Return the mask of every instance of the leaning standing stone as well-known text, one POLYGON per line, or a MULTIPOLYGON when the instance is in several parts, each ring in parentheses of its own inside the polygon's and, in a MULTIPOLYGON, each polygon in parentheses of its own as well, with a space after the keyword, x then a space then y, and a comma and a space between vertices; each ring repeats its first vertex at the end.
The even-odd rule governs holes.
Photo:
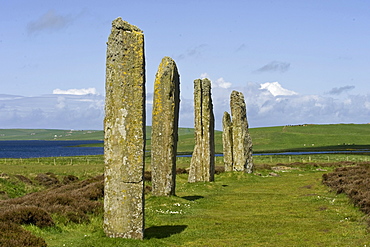
POLYGON ((252 148, 252 141, 249 133, 248 126, 246 110, 246 106, 242 92, 233 91, 231 94, 230 105, 231 109, 232 121, 232 127, 233 139, 232 137, 233 145, 233 171, 244 171, 248 173, 253 173, 252 148))
POLYGON ((191 161, 188 182, 209 181, 214 181, 214 171, 215 173, 214 156, 215 151, 214 142, 214 122, 213 107, 211 95, 211 82, 207 79, 198 79, 194 81, 194 101, 195 123, 194 131, 195 137, 195 145, 191 161))
POLYGON ((224 161, 225 171, 233 171, 233 151, 232 130, 232 124, 231 120, 230 115, 228 112, 224 112, 223 119, 222 118, 223 130, 222 136, 223 146, 223 151, 224 161))
POLYGON ((158 196, 166 196, 175 195, 176 171, 176 159, 178 135, 179 103, 180 101, 179 95, 180 91, 179 86, 179 74, 175 62, 169 57, 164 57, 159 66, 156 76, 154 87, 154 91, 152 117, 151 157, 152 183, 152 194, 158 196))
POLYGON ((138 239, 142 239, 144 234, 144 183, 143 179, 144 167, 145 139, 145 74, 144 51, 144 35, 140 29, 124 21, 120 17, 113 21, 111 33, 108 39, 107 48, 106 73, 106 94, 104 127, 105 133, 104 146, 105 166, 104 211, 104 230, 107 236, 138 239))

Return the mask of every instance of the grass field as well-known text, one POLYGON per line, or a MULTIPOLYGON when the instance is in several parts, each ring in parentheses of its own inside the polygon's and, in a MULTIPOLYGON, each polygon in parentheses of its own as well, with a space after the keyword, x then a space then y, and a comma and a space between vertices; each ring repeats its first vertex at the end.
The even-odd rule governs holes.
MULTIPOLYGON (((177 175, 177 197, 152 197, 149 192, 146 196, 146 236, 144 240, 109 239, 105 237, 102 228, 102 214, 90 214, 90 223, 66 223, 55 216, 56 226, 42 229, 31 225, 24 225, 25 229, 46 240, 48 246, 242 246, 364 246, 370 242, 365 215, 350 203, 347 197, 333 193, 321 181, 322 175, 333 170, 329 163, 320 165, 307 163, 297 164, 292 168, 267 162, 257 163, 257 175, 233 172, 216 175, 215 182, 187 184, 187 174, 177 175), (279 176, 268 176, 272 171, 279 176), (270 168, 275 166, 282 169, 270 168)), ((103 156, 88 156, 86 157, 69 157, 22 159, 0 159, 0 191, 6 191, 9 197, 18 197, 32 192, 45 190, 43 186, 37 184, 34 179, 40 173, 53 173, 61 182, 63 177, 71 174, 83 180, 103 173, 103 156), (14 176, 20 173, 33 181, 33 185, 23 183, 14 176)), ((186 167, 190 162, 190 157, 179 157, 178 162, 180 167, 186 167)), ((222 160, 220 156, 216 160, 216 165, 222 165, 222 160)), ((331 156, 333 160, 341 157, 331 156)))
POLYGON ((250 129, 253 140, 254 148, 254 152, 287 151, 298 151, 303 150, 307 151, 338 150, 349 150, 370 148, 368 136, 370 136, 370 124, 335 124, 331 125, 309 125, 291 126, 275 127, 250 129))
MULTIPOLYGON (((67 221, 58 214, 53 215, 56 226, 41 228, 31 225, 23 225, 23 228, 44 239, 49 246, 279 246, 370 246, 370 238, 368 225, 369 217, 359 211, 345 195, 332 192, 321 183, 323 174, 331 172, 338 166, 352 166, 362 162, 370 161, 369 154, 316 154, 312 155, 255 155, 254 160, 257 170, 253 175, 235 172, 222 173, 215 176, 215 183, 187 183, 187 174, 177 174, 176 197, 153 197, 150 193, 146 194, 146 228, 144 240, 111 239, 105 237, 102 227, 102 213, 89 214, 90 221, 80 224, 67 221)), ((259 152, 303 150, 348 150, 369 147, 366 137, 370 134, 370 125, 307 125, 251 129, 255 149, 259 152)), ((102 174, 104 169, 103 156, 37 158, 29 159, 0 159, 0 202, 8 199, 21 197, 33 192, 43 191, 47 188, 35 179, 42 174, 47 174, 60 182, 70 174, 83 180, 102 174)), ((180 129, 179 152, 190 152, 194 144, 192 129, 180 129)), ((190 163, 190 157, 177 157, 178 168, 188 168, 190 163)), ((221 132, 216 132, 216 141, 220 150, 221 132)), ((223 166, 223 157, 216 157, 216 166, 223 166)), ((150 170, 150 157, 146 157, 146 170, 150 170)), ((93 134, 98 136, 103 133, 94 132, 81 135, 93 134)), ((61 189, 62 183, 56 186, 61 189)), ((145 184, 151 186, 150 181, 145 184)))
POLYGON ((103 140, 103 131, 91 130, 69 130, 47 129, 0 129, 0 140, 103 140))
MULTIPOLYGON (((368 138, 370 135, 370 124, 335 124, 331 125, 309 125, 287 126, 256 128, 250 128, 253 144, 253 149, 255 153, 261 153, 293 151, 309 151, 342 150, 351 150, 370 149, 370 144, 368 138)), ((0 140, 104 140, 103 131, 86 130, 73 131, 75 130, 36 130, 14 129, 0 129, 0 140)), ((179 128, 179 133, 178 152, 183 153, 192 153, 194 146, 194 130, 190 128, 179 128)), ((216 153, 222 153, 222 131, 215 131, 215 145, 216 153)), ((151 146, 150 134, 151 132, 151 127, 147 125, 147 149, 150 150, 151 146)))
MULTIPOLYGON (((364 214, 354 207, 344 195, 331 192, 321 181, 321 176, 334 168, 330 167, 318 167, 305 164, 297 167, 282 167, 274 171, 278 176, 268 176, 272 170, 262 167, 258 172, 261 176, 234 172, 217 174, 214 183, 187 183, 187 174, 177 175, 177 196, 171 197, 152 197, 149 192, 146 196, 146 231, 144 240, 111 239, 105 237, 102 228, 102 213, 91 214, 89 223, 66 223, 55 216, 56 226, 41 229, 30 224, 23 227, 45 240, 49 246, 165 246, 367 246, 370 242, 370 238, 364 214)), ((59 179, 68 171, 76 175, 86 176, 86 171, 83 167, 92 166, 89 176, 101 173, 102 165, 91 160, 88 166, 86 160, 80 160, 81 164, 69 164, 67 159, 64 163, 53 167, 53 160, 47 160, 39 159, 40 164, 35 160, 29 164, 25 159, 16 169, 24 169, 24 175, 34 167, 38 167, 38 172, 53 171, 59 179), (58 166, 65 168, 59 170, 58 166)), ((10 179, 5 180, 13 184, 21 184, 9 174, 10 179)), ((36 172, 28 176, 32 178, 36 172)))

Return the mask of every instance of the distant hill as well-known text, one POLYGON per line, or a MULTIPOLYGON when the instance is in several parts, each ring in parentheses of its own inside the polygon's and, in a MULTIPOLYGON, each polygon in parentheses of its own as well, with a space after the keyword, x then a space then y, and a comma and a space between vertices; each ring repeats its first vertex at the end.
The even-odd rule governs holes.
POLYGON ((103 131, 91 130, 68 130, 46 129, 0 129, 0 140, 103 140, 104 136, 103 131))
POLYGON ((252 129, 250 130, 253 141, 254 149, 255 152, 284 151, 297 151, 301 150, 308 151, 335 150, 347 150, 370 149, 370 124, 342 124, 314 125, 306 124, 304 125, 297 125, 273 127, 259 128, 252 129))
MULTIPOLYGON (((257 128, 251 128, 250 131, 252 137, 254 148, 254 152, 269 152, 298 151, 345 150, 349 150, 370 149, 370 124, 342 124, 320 125, 311 125, 299 125, 257 128)), ((3 140, 103 140, 105 134, 100 130, 65 130, 43 129, 0 129, 0 141, 3 140)), ((194 129, 190 128, 179 128, 179 133, 178 152, 192 152, 194 145, 194 129)), ((222 153, 222 131, 215 131, 216 153, 222 153)), ((147 149, 150 149, 151 145, 150 135, 151 131, 151 126, 146 127, 147 135, 147 149)))

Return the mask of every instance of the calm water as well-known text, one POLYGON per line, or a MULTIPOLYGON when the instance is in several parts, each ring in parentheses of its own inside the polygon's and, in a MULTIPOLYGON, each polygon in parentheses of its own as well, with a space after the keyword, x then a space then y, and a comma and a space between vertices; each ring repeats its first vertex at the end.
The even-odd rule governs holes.
MULTIPOLYGON (((103 143, 103 141, 37 141, 33 140, 31 141, 0 141, 0 158, 30 158, 47 157, 70 156, 98 155, 103 155, 104 151, 103 147, 74 147, 82 144, 103 143)), ((263 155, 292 155, 315 154, 345 153, 370 153, 369 150, 358 150, 354 151, 333 151, 311 152, 294 152, 274 153, 270 153, 252 154, 256 156, 263 155)), ((191 155, 178 155, 178 157, 191 157, 191 155)), ((216 154, 216 156, 222 156, 222 154, 216 154)))
POLYGON ((74 146, 84 144, 99 143, 103 143, 103 141, 37 141, 33 140, 31 141, 0 141, 0 158, 31 158, 46 157, 69 156, 99 155, 102 155, 104 152, 103 147, 72 147, 74 146))

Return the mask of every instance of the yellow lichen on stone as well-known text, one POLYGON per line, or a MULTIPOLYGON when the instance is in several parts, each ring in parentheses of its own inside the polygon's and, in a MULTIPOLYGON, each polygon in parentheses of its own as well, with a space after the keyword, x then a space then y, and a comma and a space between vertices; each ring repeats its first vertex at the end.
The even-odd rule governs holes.
POLYGON ((214 180, 214 140, 214 122, 213 107, 211 95, 211 81, 205 78, 206 79, 198 79, 194 81, 194 122, 195 146, 191 160, 189 173, 188 182, 210 181, 214 180))
POLYGON ((112 30, 107 42, 106 83, 106 101, 104 127, 105 132, 104 145, 105 168, 104 225, 104 230, 107 236, 112 237, 137 238, 142 239, 144 228, 144 213, 143 178, 145 151, 145 72, 144 49, 144 36, 141 30, 117 17, 112 24, 112 30))
POLYGON ((152 113, 152 147, 151 151, 152 177, 152 194, 158 196, 165 196, 174 195, 175 191, 175 179, 177 140, 179 101, 179 76, 175 62, 170 57, 164 57, 159 65, 154 84, 153 106, 152 113))

